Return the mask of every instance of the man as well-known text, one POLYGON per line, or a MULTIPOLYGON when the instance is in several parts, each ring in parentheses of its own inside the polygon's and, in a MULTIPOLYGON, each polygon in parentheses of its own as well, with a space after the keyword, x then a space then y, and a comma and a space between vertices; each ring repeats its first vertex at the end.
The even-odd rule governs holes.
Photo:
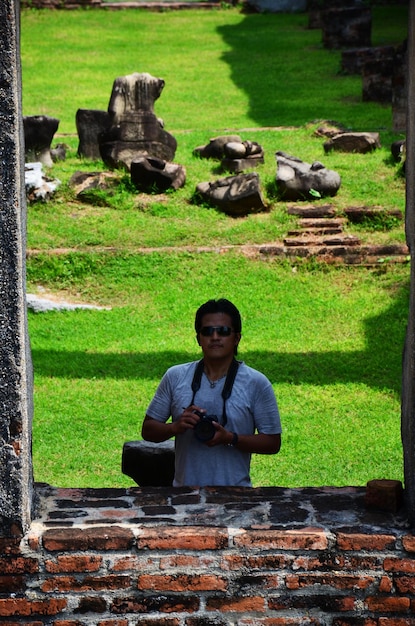
POLYGON ((239 311, 228 299, 206 301, 196 312, 195 323, 196 337, 203 354, 203 360, 174 366, 167 370, 148 408, 142 429, 142 439, 158 443, 175 436, 175 474, 173 486, 251 486, 250 473, 251 453, 274 454, 279 453, 281 442, 281 426, 277 403, 270 381, 260 372, 235 359, 241 336, 241 319, 239 311))

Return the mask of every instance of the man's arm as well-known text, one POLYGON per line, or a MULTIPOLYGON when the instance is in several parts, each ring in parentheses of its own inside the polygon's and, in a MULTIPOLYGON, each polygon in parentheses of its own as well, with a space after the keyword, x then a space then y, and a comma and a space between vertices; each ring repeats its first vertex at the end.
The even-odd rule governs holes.
MULTIPOLYGON (((262 454, 275 454, 279 452, 281 445, 281 434, 272 434, 256 433, 258 434, 246 435, 238 435, 237 443, 235 447, 239 450, 243 452, 262 454)), ((227 430, 218 424, 216 424, 215 427, 217 431, 213 439, 206 444, 212 446, 223 444, 221 445, 230 445, 232 442, 234 437, 233 432, 227 430)))
POLYGON ((150 441, 155 443, 159 443, 184 432, 189 429, 193 429, 195 424, 199 421, 199 417, 194 412, 194 408, 199 408, 193 406, 185 409, 177 421, 171 422, 161 422, 147 415, 145 417, 142 427, 142 436, 144 440, 150 441))

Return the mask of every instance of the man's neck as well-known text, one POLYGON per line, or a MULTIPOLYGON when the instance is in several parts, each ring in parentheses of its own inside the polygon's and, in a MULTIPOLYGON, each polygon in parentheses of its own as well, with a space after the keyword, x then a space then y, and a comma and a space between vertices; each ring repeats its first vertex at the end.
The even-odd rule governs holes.
POLYGON ((212 381, 218 380, 226 375, 233 360, 233 357, 225 359, 208 359, 204 358, 204 371, 208 378, 212 381))

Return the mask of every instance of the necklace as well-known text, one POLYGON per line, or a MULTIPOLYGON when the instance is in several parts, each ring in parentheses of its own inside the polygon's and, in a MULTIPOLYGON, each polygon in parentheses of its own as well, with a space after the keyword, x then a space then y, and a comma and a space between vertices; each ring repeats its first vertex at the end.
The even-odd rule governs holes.
POLYGON ((205 371, 204 374, 206 377, 210 385, 211 390, 212 389, 215 388, 218 383, 223 379, 225 378, 227 374, 226 373, 219 378, 215 380, 211 380, 206 373, 205 371))

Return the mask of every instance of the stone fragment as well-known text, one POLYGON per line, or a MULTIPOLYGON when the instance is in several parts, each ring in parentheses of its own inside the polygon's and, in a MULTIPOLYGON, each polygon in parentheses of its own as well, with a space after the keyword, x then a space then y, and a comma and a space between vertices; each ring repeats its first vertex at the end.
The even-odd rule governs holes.
POLYGON ((372 15, 370 7, 360 6, 352 6, 350 7, 335 7, 324 9, 321 14, 322 24, 322 39, 324 47, 331 49, 339 49, 347 47, 366 47, 371 46, 372 15))
POLYGON ((95 192, 98 191, 103 191, 107 192, 113 190, 119 181, 119 176, 112 172, 85 172, 77 171, 72 176, 68 183, 74 190, 77 198, 85 202, 91 202, 99 205, 99 200, 95 192))
POLYGON ((103 160, 109 167, 130 169, 131 161, 138 156, 150 156, 169 161, 173 160, 177 146, 177 142, 175 138, 163 129, 163 122, 154 114, 154 101, 159 98, 165 83, 163 79, 154 77, 147 73, 135 73, 125 76, 119 77, 114 81, 108 109, 110 120, 110 127, 99 135, 100 154, 103 160))
POLYGON ((175 455, 174 440, 169 440, 159 443, 155 443, 139 440, 141 441, 129 441, 124 443, 122 454, 122 461, 121 468, 123 473, 131 478, 141 487, 154 486, 171 486, 174 478, 175 460, 175 455))
POLYGON ((403 487, 401 482, 397 480, 379 479, 381 480, 372 480, 368 482, 366 486, 365 503, 368 508, 374 508, 395 513, 399 510, 403 503, 403 487))
POLYGON ((376 149, 381 147, 379 133, 373 132, 348 132, 344 133, 339 133, 323 144, 326 154, 333 150, 338 151, 360 153, 362 154, 374 151, 376 149))
POLYGON ((234 217, 244 216, 253 213, 264 211, 266 207, 261 194, 258 175, 254 173, 241 174, 220 179, 213 182, 205 182, 197 184, 196 193, 196 197, 216 207, 223 212, 234 217))
POLYGON ((58 128, 60 120, 55 118, 43 115, 25 116, 23 118, 25 149, 25 158, 26 162, 39 162, 48 167, 53 167, 53 162, 50 151, 53 138, 58 128))
POLYGON ((341 184, 341 179, 338 173, 333 170, 326 169, 324 165, 317 161, 312 164, 307 163, 298 158, 279 151, 276 155, 277 164, 276 185, 279 193, 283 199, 295 201, 298 200, 308 200, 328 196, 335 196, 341 184))
POLYGON ((163 161, 165 160, 149 157, 141 157, 133 160, 130 165, 131 177, 131 181, 139 191, 150 192, 155 191, 159 193, 166 191, 168 189, 177 189, 181 187, 185 184, 186 176, 186 171, 184 167, 180 165, 163 161))
POLYGON ((25 163, 25 181, 26 197, 28 202, 45 201, 49 200, 54 194, 61 183, 58 179, 53 179, 45 175, 43 171, 43 165, 41 162, 25 163))
POLYGON ((224 145, 224 157, 222 160, 222 168, 233 173, 239 173, 247 169, 256 167, 264 162, 264 155, 262 147, 257 142, 247 141, 241 142, 229 142, 224 145))
POLYGON ((79 140, 78 147, 78 156, 87 158, 93 160, 101 160, 101 155, 99 145, 99 136, 109 127, 110 121, 110 117, 107 111, 88 109, 78 109, 76 113, 76 126, 79 140))
POLYGON ((291 13, 304 12, 307 7, 307 0, 247 0, 247 7, 254 11, 261 13, 291 13))
POLYGON ((65 161, 66 159, 66 155, 68 148, 67 144, 62 143, 58 143, 54 148, 51 148, 50 152, 53 163, 55 163, 59 161, 65 161))
POLYGON ((197 147, 193 150, 193 154, 201 158, 214 159, 221 160, 225 155, 224 150, 224 146, 229 143, 242 143, 242 138, 238 135, 223 135, 210 139, 209 143, 205 145, 197 147))

